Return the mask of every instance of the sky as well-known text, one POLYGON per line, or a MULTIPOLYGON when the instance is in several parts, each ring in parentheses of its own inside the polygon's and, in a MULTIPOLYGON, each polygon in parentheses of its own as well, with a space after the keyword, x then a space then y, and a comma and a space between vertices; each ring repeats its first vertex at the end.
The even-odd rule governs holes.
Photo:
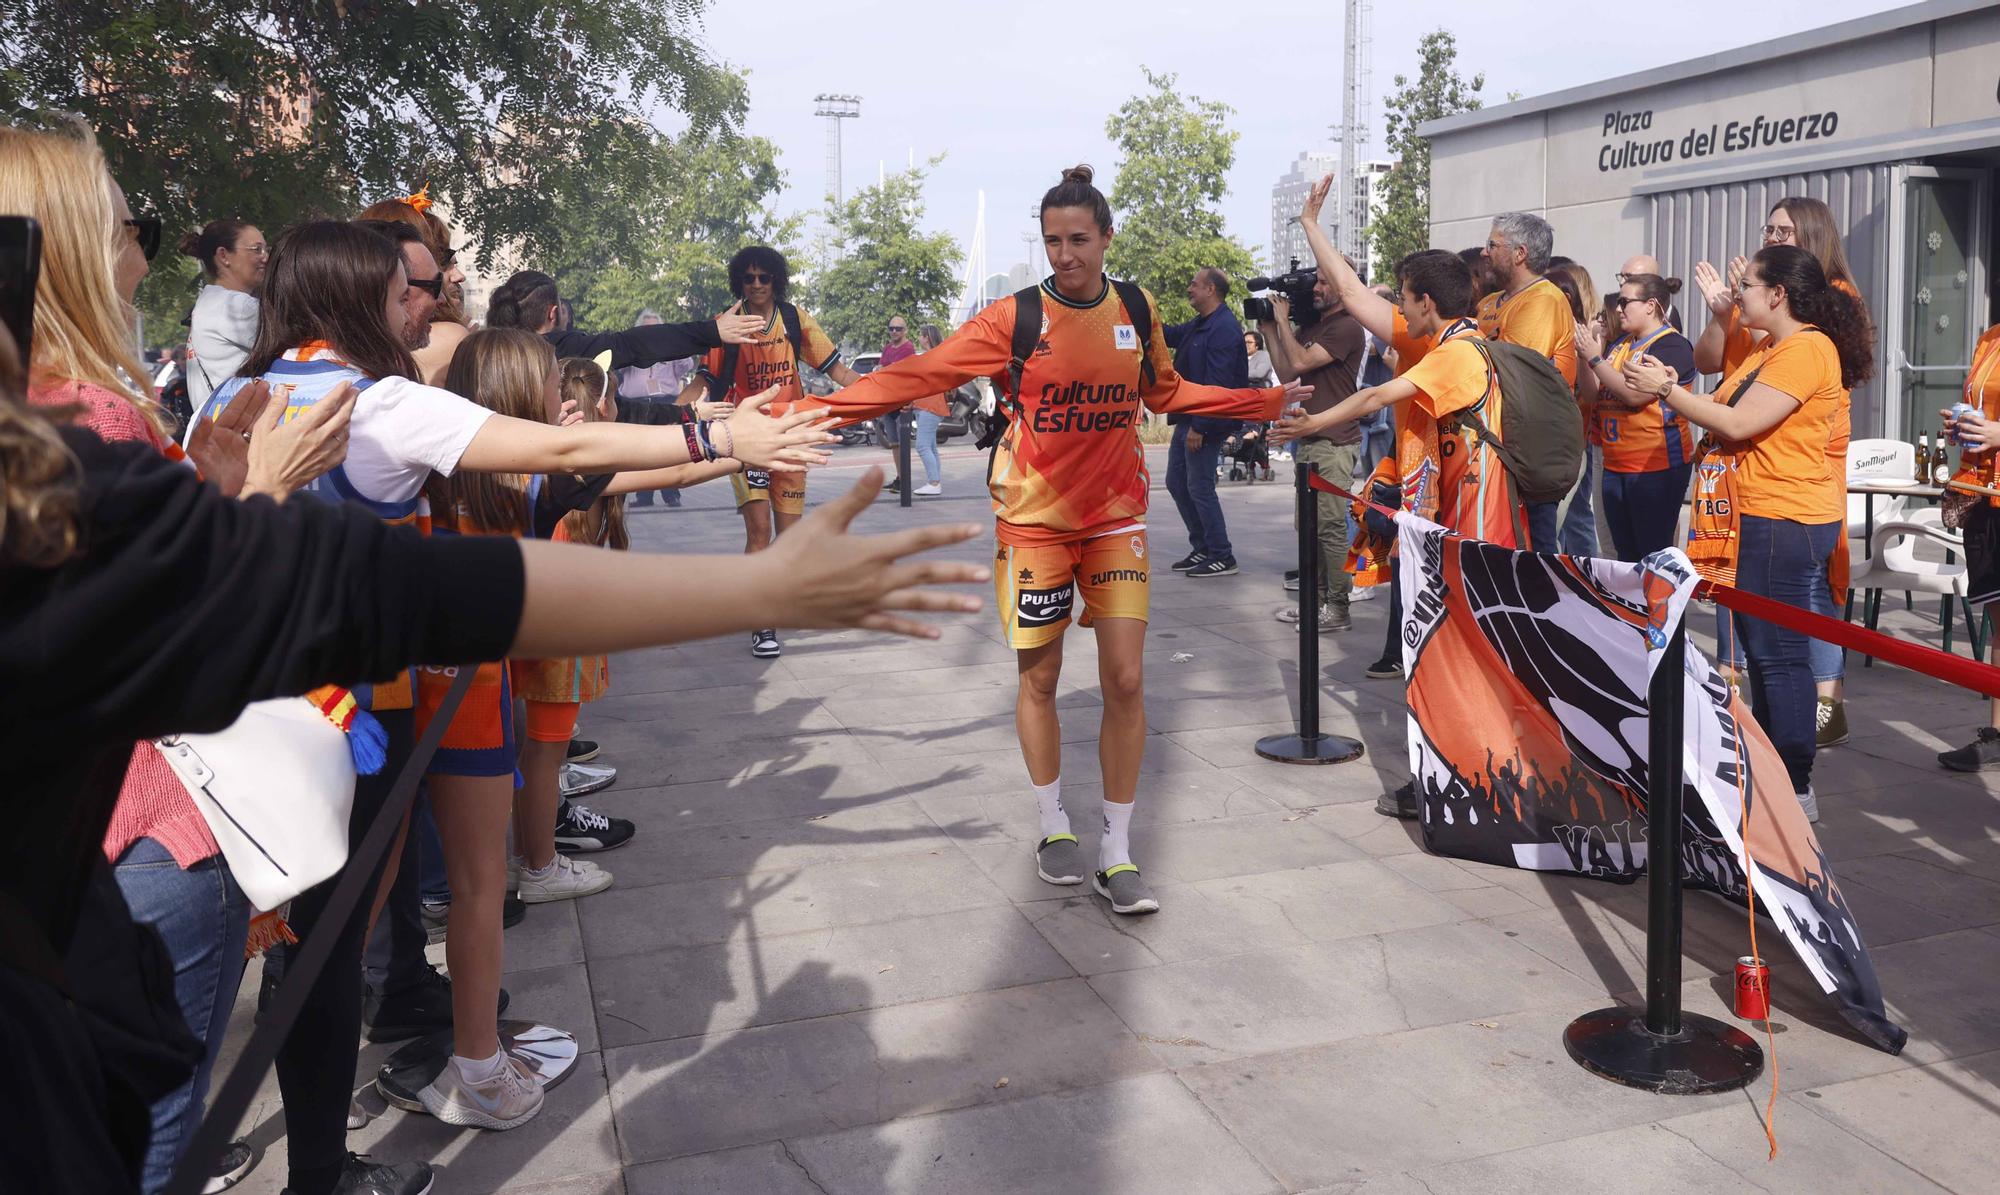
MULTIPOLYGON (((1149 0, 1010 0, 887 9, 823 0, 717 0, 702 18, 705 42, 714 57, 749 72, 749 132, 775 141, 788 182, 776 209, 798 213, 819 207, 825 188, 826 122, 813 114, 817 93, 860 95, 861 116, 842 122, 847 194, 890 171, 943 154, 926 187, 925 225, 970 243, 979 190, 986 191, 989 273, 1027 260, 1033 206, 1066 166, 1087 161, 1108 194, 1118 159, 1103 131, 1107 117, 1146 85, 1142 67, 1178 75, 1181 93, 1230 104, 1239 141, 1222 212, 1227 229, 1264 261, 1270 246, 1269 189, 1303 150, 1335 150, 1329 128, 1340 120, 1343 22, 1341 0, 1283 0, 1261 5, 1149 0)), ((1372 12, 1371 143, 1365 156, 1382 157, 1382 98, 1415 67, 1418 38, 1441 25, 1458 35, 1460 73, 1485 72, 1488 107, 1515 90, 1527 98, 1768 39, 1788 28, 1813 28, 1901 6, 1874 0, 1685 0, 1645 7, 1579 0, 1514 0, 1492 5, 1382 0, 1372 12)))

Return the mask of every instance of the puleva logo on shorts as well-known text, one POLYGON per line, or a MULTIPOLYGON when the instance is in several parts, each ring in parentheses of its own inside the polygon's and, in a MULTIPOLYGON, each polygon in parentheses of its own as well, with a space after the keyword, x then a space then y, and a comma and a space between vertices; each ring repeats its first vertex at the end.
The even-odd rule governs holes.
POLYGON ((1070 581, 1056 587, 1041 589, 1021 589, 1016 592, 1016 623, 1022 627, 1034 627, 1051 625, 1065 621, 1069 617, 1074 597, 1074 582, 1070 581))

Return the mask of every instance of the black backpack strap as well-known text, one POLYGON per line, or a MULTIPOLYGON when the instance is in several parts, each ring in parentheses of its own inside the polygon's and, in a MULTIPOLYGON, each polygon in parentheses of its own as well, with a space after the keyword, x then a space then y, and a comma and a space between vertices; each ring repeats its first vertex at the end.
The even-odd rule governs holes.
POLYGON ((736 384, 737 369, 740 358, 740 344, 730 343, 723 346, 723 354, 718 376, 713 378, 712 393, 708 395, 709 401, 722 402, 728 401, 736 384))
POLYGON ((1022 378, 1027 364, 1039 343, 1042 320, 1041 288, 1037 285, 1022 290, 1015 295, 1015 321, 1011 340, 1009 368, 1009 396, 1017 412, 1021 409, 1022 378))
POLYGON ((1142 287, 1135 282, 1113 279, 1112 285, 1132 322, 1140 349, 1140 393, 1151 389, 1157 381, 1156 372, 1150 357, 1152 325, 1151 303, 1142 287))
MULTIPOLYGON (((793 350, 795 362, 799 360, 799 355, 802 351, 803 337, 799 308, 789 302, 779 301, 776 306, 785 330, 785 335, 793 350)), ((814 368, 820 367, 815 363, 814 368)))

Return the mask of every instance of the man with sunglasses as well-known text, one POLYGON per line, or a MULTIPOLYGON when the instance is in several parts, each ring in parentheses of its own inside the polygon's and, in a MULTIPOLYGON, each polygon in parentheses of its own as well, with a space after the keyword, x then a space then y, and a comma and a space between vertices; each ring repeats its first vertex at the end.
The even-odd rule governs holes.
MULTIPOLYGON (((680 397, 684 406, 710 399, 726 405, 738 396, 755 394, 774 386, 780 389, 769 409, 778 413, 805 397, 797 366, 802 359, 842 387, 853 385, 860 377, 840 359, 839 350, 811 315, 786 300, 790 272, 784 255, 770 246, 752 245, 737 252, 728 264, 729 282, 739 310, 764 321, 764 331, 742 344, 710 350, 680 397)), ((750 470, 730 477, 746 530, 746 554, 761 551, 803 516, 806 475, 750 470)), ((778 657, 782 650, 773 629, 752 631, 752 655, 765 659, 778 657)))
POLYGON ((431 318, 441 303, 445 281, 442 271, 417 229, 403 222, 370 219, 354 221, 356 225, 385 237, 397 245, 405 264, 408 284, 402 302, 408 317, 404 325, 403 346, 412 351, 426 347, 430 339, 431 318))

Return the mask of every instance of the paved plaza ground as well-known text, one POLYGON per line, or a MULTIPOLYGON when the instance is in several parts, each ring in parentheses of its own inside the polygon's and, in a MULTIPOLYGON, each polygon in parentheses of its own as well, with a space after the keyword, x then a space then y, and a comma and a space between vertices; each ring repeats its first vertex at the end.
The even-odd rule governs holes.
MULTIPOLYGON (((1415 825, 1378 817, 1372 801, 1407 774, 1401 684, 1362 678, 1383 643, 1386 600, 1355 604, 1353 632, 1322 637, 1322 720, 1368 745, 1363 761, 1315 769, 1260 762, 1251 744, 1292 725, 1297 632, 1272 620, 1293 550, 1288 483, 1224 487, 1242 575, 1196 582, 1163 569, 1185 544, 1169 497, 1155 484, 1147 745, 1132 847, 1164 906, 1156 917, 1120 919, 1086 889, 1055 889, 1034 877, 1035 814, 1013 733, 1014 665, 991 609, 947 620, 942 641, 916 644, 858 632, 786 635, 782 660, 754 661, 738 637, 615 658, 612 697, 586 709, 582 726, 622 775, 588 804, 639 823, 631 845, 595 858, 617 875, 614 888, 584 901, 536 906, 506 940, 512 1012, 574 1030, 586 1053, 536 1121, 505 1135, 458 1130, 363 1099, 381 1115, 351 1139, 379 1159, 436 1161, 439 1193, 957 1193, 1544 1192, 1582 1184, 1623 1192, 2000 1190, 2000 780, 1942 773, 1932 759, 1984 722, 1978 699, 1888 666, 1850 668, 1851 743, 1819 756, 1820 836, 1871 949, 1892 1015, 1912 1033, 1901 1058, 1862 1045, 1766 928, 1776 987, 1779 1160, 1767 1161, 1761 1114, 1769 1083, 1715 1097, 1650 1096, 1589 1076, 1567 1059, 1559 1034, 1579 1012, 1640 998, 1646 889, 1451 861, 1424 854, 1415 825)), ((1091 635, 1072 631, 1062 691, 1065 796, 1094 858, 1099 699, 1091 635)), ((1749 949, 1742 912, 1705 895, 1689 897, 1684 948, 1685 1006, 1729 1020, 1732 963, 1749 949)), ((636 548, 738 552, 742 533, 720 485, 689 493, 684 509, 634 512, 636 548)), ((981 456, 949 452, 946 495, 904 511, 885 498, 858 524, 871 532, 948 519, 990 521, 981 456)), ((283 1185, 283 1114, 270 1079, 245 1128, 265 1156, 242 1190, 273 1193, 283 1185)), ((883 452, 854 449, 811 483, 823 499, 883 452)), ((1906 614, 1896 602, 1888 627, 1936 643, 1935 606, 1906 614)), ((249 984, 230 1051, 247 1033, 249 984)), ((988 538, 956 552, 990 561, 988 538)))

